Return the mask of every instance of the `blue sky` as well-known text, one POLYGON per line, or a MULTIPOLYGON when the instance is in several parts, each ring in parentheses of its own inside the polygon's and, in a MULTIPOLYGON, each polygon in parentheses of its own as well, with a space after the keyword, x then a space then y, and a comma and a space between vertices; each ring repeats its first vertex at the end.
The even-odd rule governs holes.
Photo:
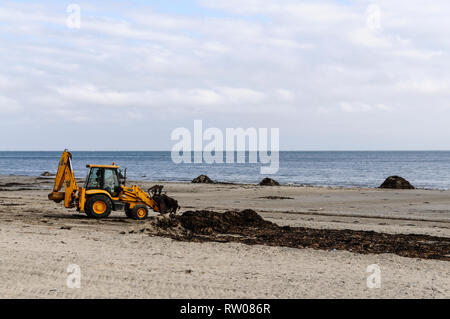
POLYGON ((205 127, 279 128, 281 150, 371 150, 450 149, 450 115, 449 2, 445 0, 426 1, 422 0, 340 0, 256 0, 136 1, 78 1, 81 11, 81 29, 68 29, 66 22, 68 1, 1 1, 0 7, 0 150, 58 150, 66 148, 81 150, 170 150, 174 143, 169 137, 176 127, 193 128, 193 120, 202 119, 205 127))

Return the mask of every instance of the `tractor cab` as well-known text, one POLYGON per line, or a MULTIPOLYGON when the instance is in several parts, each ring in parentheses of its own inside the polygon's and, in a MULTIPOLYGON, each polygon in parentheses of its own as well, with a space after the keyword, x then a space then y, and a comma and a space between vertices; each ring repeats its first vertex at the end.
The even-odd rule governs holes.
POLYGON ((121 191, 121 185, 124 181, 124 178, 118 166, 113 163, 113 165, 87 165, 86 167, 90 169, 87 176, 84 189, 89 190, 102 190, 106 191, 113 197, 118 197, 121 191))

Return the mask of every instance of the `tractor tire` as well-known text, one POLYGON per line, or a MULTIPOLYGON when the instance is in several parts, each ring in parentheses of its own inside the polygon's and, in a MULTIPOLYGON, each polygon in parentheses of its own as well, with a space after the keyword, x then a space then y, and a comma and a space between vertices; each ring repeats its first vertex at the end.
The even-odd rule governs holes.
POLYGON ((86 211, 87 216, 93 218, 98 219, 107 218, 111 213, 112 209, 112 205, 111 201, 107 196, 98 194, 100 195, 95 195, 88 198, 86 202, 85 213, 86 211))
POLYGON ((138 220, 142 220, 147 218, 148 216, 148 210, 147 206, 143 205, 137 205, 132 209, 132 213, 131 214, 133 219, 138 220))

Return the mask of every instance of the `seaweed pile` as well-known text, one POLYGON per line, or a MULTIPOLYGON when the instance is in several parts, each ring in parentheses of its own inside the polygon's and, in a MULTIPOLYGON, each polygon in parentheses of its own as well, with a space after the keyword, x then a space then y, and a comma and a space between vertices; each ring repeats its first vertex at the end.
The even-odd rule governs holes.
POLYGON ((367 231, 315 229, 300 227, 280 226, 264 219, 253 210, 233 211, 222 213, 202 210, 204 211, 188 211, 180 215, 158 220, 155 225, 158 230, 157 235, 171 238, 175 240, 183 241, 206 242, 210 241, 219 242, 238 242, 250 245, 262 245, 298 248, 310 248, 324 250, 343 250, 361 254, 373 254, 390 253, 405 257, 429 259, 436 259, 450 261, 450 238, 411 234, 390 234, 367 231))

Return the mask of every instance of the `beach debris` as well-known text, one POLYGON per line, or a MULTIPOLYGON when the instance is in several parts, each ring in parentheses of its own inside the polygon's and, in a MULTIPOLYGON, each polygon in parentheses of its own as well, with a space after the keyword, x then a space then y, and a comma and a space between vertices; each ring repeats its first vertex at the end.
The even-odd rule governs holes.
POLYGON ((43 172, 40 176, 43 177, 50 177, 55 176, 53 173, 47 171, 43 172))
POLYGON ((205 210, 203 211, 187 211, 177 218, 183 228, 198 233, 210 234, 215 232, 222 233, 232 232, 242 227, 259 227, 263 228, 268 227, 272 223, 265 220, 253 210, 234 211, 230 211, 223 213, 219 213, 205 210))
POLYGON ((208 184, 215 183, 206 175, 203 174, 197 177, 192 180, 192 183, 206 183, 208 184))
POLYGON ((338 230, 326 229, 316 229, 301 227, 280 226, 264 219, 252 209, 240 211, 230 211, 223 213, 203 210, 199 211, 189 211, 171 218, 157 219, 153 228, 147 228, 146 233, 151 236, 159 236, 166 237, 181 241, 198 242, 237 242, 252 245, 262 245, 298 248, 309 248, 332 251, 344 250, 362 254, 375 254, 390 253, 412 258, 435 259, 450 261, 450 238, 413 234, 390 234, 371 231, 357 231, 345 229, 338 230))
POLYGON ((21 183, 11 182, 9 183, 0 184, 0 191, 23 191, 34 190, 38 189, 38 187, 34 188, 28 187, 22 187, 25 186, 35 186, 27 183, 21 183))
POLYGON ((32 191, 37 189, 35 188, 0 188, 0 191, 4 192, 19 191, 32 191))
POLYGON ((379 188, 390 189, 415 189, 415 187, 414 186, 410 184, 410 182, 403 178, 399 176, 389 176, 383 183, 379 188))
POLYGON ((263 179, 259 184, 259 186, 280 186, 280 184, 276 181, 270 178, 267 177, 263 179))
POLYGON ((295 199, 291 197, 277 196, 266 196, 264 197, 259 197, 262 199, 278 200, 285 200, 289 199, 290 200, 295 199))
POLYGON ((9 183, 1 184, 0 187, 10 187, 25 186, 29 184, 24 183, 20 183, 13 182, 9 183))

